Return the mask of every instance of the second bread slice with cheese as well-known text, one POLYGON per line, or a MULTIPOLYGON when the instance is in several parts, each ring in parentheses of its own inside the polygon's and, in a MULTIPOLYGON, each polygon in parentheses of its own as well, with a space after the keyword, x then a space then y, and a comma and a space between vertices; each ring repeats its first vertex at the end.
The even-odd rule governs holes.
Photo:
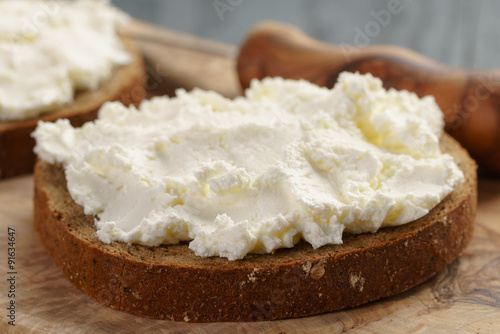
POLYGON ((82 126, 85 122, 94 120, 100 107, 107 101, 119 101, 126 105, 133 104, 138 105, 145 95, 145 85, 146 75, 141 54, 134 42, 127 38, 121 38, 131 56, 131 62, 114 70, 111 77, 103 82, 97 90, 87 90, 76 93, 74 100, 71 104, 61 107, 49 113, 33 118, 17 121, 0 121, 0 179, 33 172, 36 155, 32 152, 36 142, 30 135, 36 128, 38 121, 53 122, 61 118, 68 118, 74 127, 82 126))

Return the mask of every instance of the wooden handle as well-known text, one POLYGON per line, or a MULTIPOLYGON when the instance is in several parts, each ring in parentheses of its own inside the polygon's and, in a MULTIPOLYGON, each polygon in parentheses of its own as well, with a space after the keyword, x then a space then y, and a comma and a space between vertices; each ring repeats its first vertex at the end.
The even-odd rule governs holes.
POLYGON ((483 70, 479 71, 458 69, 436 62, 408 49, 396 46, 382 45, 361 48, 323 43, 308 37, 297 27, 280 23, 268 22, 256 26, 250 33, 241 47, 237 62, 237 70, 242 88, 246 89, 253 78, 261 79, 267 76, 278 76, 294 79, 305 79, 321 86, 333 87, 340 72, 346 71, 372 74, 382 79, 386 88, 404 89, 415 92, 418 96, 433 95, 444 113, 447 131, 464 146, 483 168, 500 175, 500 70, 483 70))

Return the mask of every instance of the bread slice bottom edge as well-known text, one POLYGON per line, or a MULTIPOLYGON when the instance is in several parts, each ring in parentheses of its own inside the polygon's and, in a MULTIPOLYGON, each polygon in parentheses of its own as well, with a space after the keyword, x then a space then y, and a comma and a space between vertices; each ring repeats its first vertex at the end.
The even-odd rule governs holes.
POLYGON ((405 225, 381 229, 376 233, 345 235, 343 244, 325 246, 315 250, 305 241, 290 249, 279 249, 272 255, 248 255, 241 261, 230 261, 220 258, 202 258, 195 256, 186 244, 147 247, 120 243, 104 244, 96 238, 93 217, 83 214, 83 208, 72 200, 68 192, 63 167, 38 161, 35 168, 35 200, 34 223, 40 242, 73 285, 98 301, 113 308, 137 315, 151 318, 198 322, 223 321, 256 321, 308 316, 352 307, 405 291, 429 279, 458 257, 471 239, 477 205, 477 187, 476 164, 456 141, 446 134, 441 139, 442 150, 452 155, 467 179, 424 217, 405 225))

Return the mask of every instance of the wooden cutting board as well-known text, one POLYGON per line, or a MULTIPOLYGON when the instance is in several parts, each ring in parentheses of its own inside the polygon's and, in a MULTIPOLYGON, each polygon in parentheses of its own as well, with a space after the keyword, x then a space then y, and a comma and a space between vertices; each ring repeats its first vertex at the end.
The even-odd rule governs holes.
MULTIPOLYGON (((479 178, 479 201, 475 232, 472 240, 461 257, 429 281, 402 294, 352 309, 305 318, 253 323, 219 323, 197 324, 146 319, 111 309, 98 303, 73 287, 54 264, 39 243, 33 229, 33 176, 24 176, 0 182, 0 271, 2 275, 0 287, 0 333, 122 333, 156 332, 161 333, 331 333, 353 332, 374 333, 500 333, 500 180, 479 178), (8 325, 7 308, 11 299, 7 295, 9 287, 8 248, 8 227, 15 229, 15 283, 16 327, 8 325)), ((148 83, 148 96, 173 92, 177 87, 212 89, 230 97, 240 94, 234 69, 236 47, 136 22, 127 33, 135 38, 145 54, 149 76, 148 83)))

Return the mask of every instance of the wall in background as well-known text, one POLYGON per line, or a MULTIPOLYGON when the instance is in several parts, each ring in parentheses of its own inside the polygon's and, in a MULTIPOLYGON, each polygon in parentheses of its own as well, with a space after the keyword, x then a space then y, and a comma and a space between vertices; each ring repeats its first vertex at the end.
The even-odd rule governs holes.
POLYGON ((369 44, 394 44, 410 48, 438 61, 452 65, 470 68, 500 68, 500 24, 498 20, 500 13, 500 1, 494 0, 418 0, 380 0, 374 1, 306 0, 189 0, 185 1, 167 0, 113 0, 114 4, 137 18, 170 28, 238 45, 244 37, 246 32, 256 23, 263 20, 275 20, 292 23, 300 27, 309 35, 321 40, 338 44, 343 43, 361 46, 369 44))

